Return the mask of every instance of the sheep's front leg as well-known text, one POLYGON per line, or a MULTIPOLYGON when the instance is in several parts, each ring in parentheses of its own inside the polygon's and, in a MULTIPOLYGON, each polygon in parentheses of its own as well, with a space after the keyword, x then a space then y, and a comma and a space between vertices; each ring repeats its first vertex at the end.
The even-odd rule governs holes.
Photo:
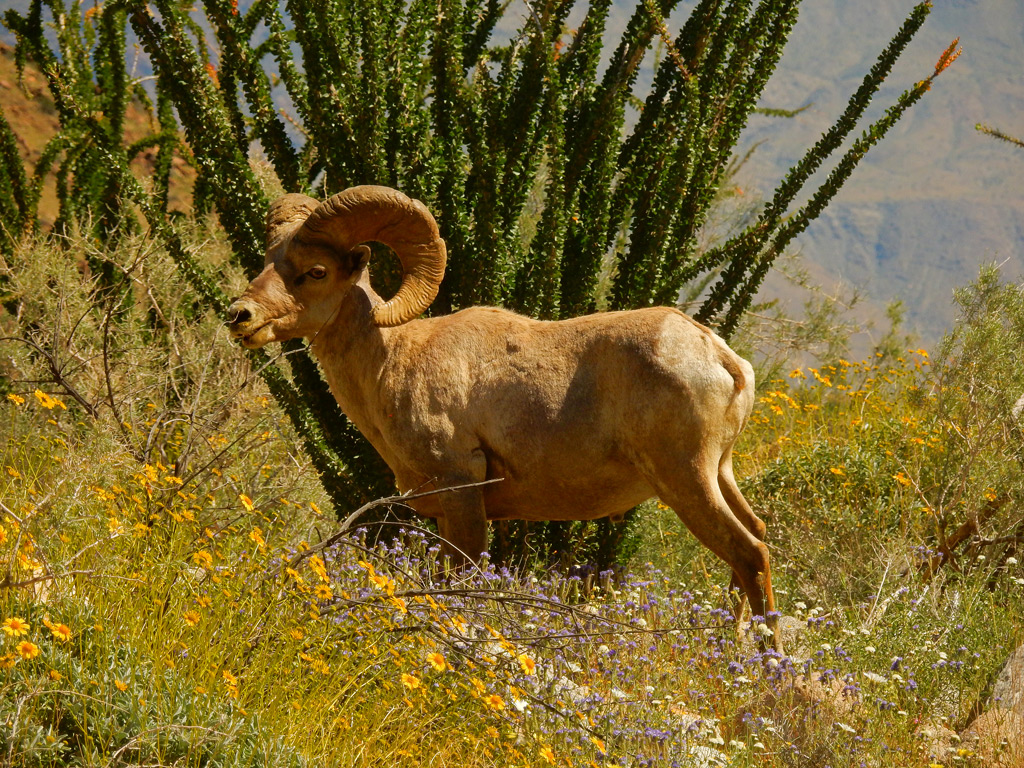
MULTIPOLYGON (((442 552, 450 557, 453 566, 461 567, 471 562, 476 562, 487 547, 487 523, 483 497, 483 487, 471 487, 439 493, 439 500, 444 515, 438 519, 438 527, 444 542, 442 552)), ((468 466, 461 472, 449 472, 435 482, 438 489, 455 488, 482 482, 486 476, 486 459, 481 451, 475 450, 468 466)))

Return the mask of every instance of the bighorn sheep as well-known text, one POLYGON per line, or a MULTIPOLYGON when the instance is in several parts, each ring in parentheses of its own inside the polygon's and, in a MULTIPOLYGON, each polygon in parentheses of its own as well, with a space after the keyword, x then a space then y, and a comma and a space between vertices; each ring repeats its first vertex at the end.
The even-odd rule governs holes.
POLYGON ((590 520, 618 514, 655 495, 674 509, 693 534, 732 569, 754 612, 776 625, 764 525, 741 494, 733 476, 732 448, 753 407, 753 369, 710 330, 671 307, 602 313, 556 322, 537 321, 499 308, 473 307, 448 316, 415 319, 435 298, 444 270, 447 252, 434 219, 423 204, 387 187, 365 186, 348 189, 323 202, 291 193, 273 202, 268 215, 266 266, 229 309, 230 332, 248 348, 306 336, 343 411, 393 469, 400 490, 474 486, 413 500, 416 511, 434 519, 452 549, 474 559, 487 547, 487 519, 590 520), (400 258, 405 276, 396 296, 386 302, 372 289, 367 268, 370 240, 388 245, 400 258), (502 482, 472 485, 500 477, 502 482))

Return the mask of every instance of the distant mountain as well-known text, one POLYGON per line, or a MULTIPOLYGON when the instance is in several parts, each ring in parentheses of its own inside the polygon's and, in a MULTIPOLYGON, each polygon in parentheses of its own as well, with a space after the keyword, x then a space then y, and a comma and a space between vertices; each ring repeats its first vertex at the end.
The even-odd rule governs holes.
MULTIPOLYGON (((818 279, 844 281, 861 287, 875 308, 897 298, 905 303, 908 323, 926 343, 937 339, 953 322, 952 289, 973 279, 984 262, 1002 263, 1006 278, 1024 279, 1024 150, 976 132, 975 123, 990 123, 1013 135, 1024 136, 1024 3, 1016 0, 935 0, 931 15, 877 97, 872 112, 876 116, 908 86, 930 73, 942 51, 958 36, 965 52, 862 164, 831 205, 798 241, 802 256, 818 279)), ((744 185, 768 196, 783 173, 828 128, 914 4, 906 0, 805 0, 786 52, 762 99, 765 106, 793 107, 812 102, 812 107, 791 120, 754 116, 744 137, 746 145, 765 140, 742 175, 744 185)))

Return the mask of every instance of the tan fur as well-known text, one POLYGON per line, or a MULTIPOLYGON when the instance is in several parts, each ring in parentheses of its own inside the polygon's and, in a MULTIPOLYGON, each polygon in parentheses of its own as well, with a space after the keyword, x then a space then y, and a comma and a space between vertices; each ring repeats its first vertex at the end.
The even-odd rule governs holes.
POLYGON ((653 495, 670 505, 701 542, 730 565, 756 616, 774 611, 765 528, 740 493, 732 473, 732 448, 754 405, 753 369, 713 332, 675 309, 661 308, 596 314, 557 322, 538 321, 497 308, 475 307, 447 316, 414 320, 395 327, 379 327, 372 321, 372 308, 383 301, 370 286, 364 255, 336 253, 283 239, 268 251, 267 267, 231 308, 233 334, 251 348, 293 337, 308 337, 340 407, 393 469, 400 491, 436 489, 501 478, 499 483, 417 499, 413 504, 419 513, 434 518, 453 550, 475 560, 487 545, 487 519, 586 520, 618 515, 653 495), (294 281, 314 267, 327 267, 326 279, 294 281))

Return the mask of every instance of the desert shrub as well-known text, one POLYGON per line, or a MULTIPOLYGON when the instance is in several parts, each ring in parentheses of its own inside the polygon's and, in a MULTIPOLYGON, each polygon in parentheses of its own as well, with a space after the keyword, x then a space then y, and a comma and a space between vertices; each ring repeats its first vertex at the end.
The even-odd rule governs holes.
MULTIPOLYGON (((119 2, 87 9, 57 0, 35 0, 25 12, 8 11, 4 21, 17 37, 19 63, 34 62, 44 71, 63 129, 47 160, 58 165, 66 217, 103 226, 144 218, 151 234, 165 243, 202 305, 224 312, 227 296, 215 273, 186 251, 169 208, 170 168, 176 152, 194 166, 196 211, 215 213, 231 246, 232 260, 251 278, 262 265, 262 221, 269 195, 281 189, 323 196, 355 184, 388 184, 423 199, 436 213, 451 256, 434 312, 446 312, 476 303, 501 304, 544 318, 562 318, 601 307, 624 308, 678 303, 681 290, 702 298, 696 314, 729 336, 779 254, 824 209, 858 164, 955 58, 955 44, 941 55, 932 73, 909 86, 860 136, 849 141, 881 84, 930 11, 930 3, 918 3, 874 64, 836 122, 789 172, 749 226, 711 248, 701 248, 701 232, 732 164, 735 144, 781 54, 800 6, 796 0, 700 2, 676 34, 663 21, 678 2, 638 2, 616 45, 605 47, 609 1, 590 3, 575 30, 567 24, 576 2, 561 0, 532 4, 517 31, 504 38, 494 32, 511 6, 496 2, 420 2, 239 3, 119 2), (129 97, 144 94, 123 64, 129 27, 154 68, 154 133, 135 143, 124 142, 121 129, 129 97), (142 148, 157 148, 158 184, 150 190, 131 175, 129 165, 142 148), (248 154, 257 145, 273 172, 257 175, 248 154), (643 61, 653 62, 656 76, 648 89, 638 87, 643 61), (816 190, 807 186, 826 161, 834 166, 816 190)), ((392 490, 391 474, 362 436, 342 417, 303 344, 287 342, 284 369, 255 354, 256 368, 291 419, 339 513, 392 490)), ((603 523, 593 526, 507 525, 495 551, 510 557, 529 548, 549 560, 574 551, 608 564, 629 536, 603 523)), ((9 125, 0 119, 0 210, 7 231, 18 234, 28 228, 44 163, 30 179, 20 166, 9 125)), ((396 275, 378 260, 377 280, 394 284, 396 275)))

